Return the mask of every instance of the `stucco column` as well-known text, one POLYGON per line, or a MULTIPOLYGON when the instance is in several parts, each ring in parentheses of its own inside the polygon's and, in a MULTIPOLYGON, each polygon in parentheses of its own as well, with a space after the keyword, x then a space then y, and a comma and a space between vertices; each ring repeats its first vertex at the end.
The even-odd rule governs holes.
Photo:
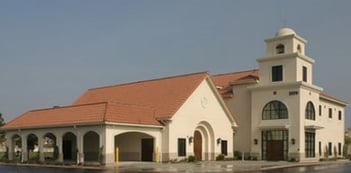
POLYGON ((39 154, 39 161, 44 162, 45 160, 44 152, 44 148, 43 145, 44 141, 43 137, 39 136, 41 137, 38 136, 38 140, 39 154))
POLYGON ((63 144, 62 139, 62 135, 59 135, 55 134, 56 136, 56 144, 58 148, 58 156, 57 161, 59 162, 63 162, 63 151, 62 142, 63 144))
POLYGON ((22 157, 21 162, 26 162, 28 159, 28 153, 27 142, 27 138, 25 136, 21 135, 21 139, 22 145, 21 147, 22 151, 22 157))
POLYGON ((6 135, 6 139, 7 139, 6 141, 6 145, 8 148, 7 147, 8 151, 7 149, 8 155, 8 160, 13 160, 14 150, 13 142, 12 137, 11 139, 9 135, 6 135))
POLYGON ((153 161, 156 162, 161 162, 162 160, 162 151, 160 137, 158 134, 155 138, 154 136, 154 156, 153 161))
POLYGON ((111 131, 106 130, 104 140, 105 148, 104 146, 105 162, 103 162, 107 165, 114 165, 115 163, 115 139, 111 131))
POLYGON ((99 154, 102 154, 98 156, 100 160, 99 160, 101 164, 105 164, 105 160, 106 154, 104 154, 106 150, 105 141, 105 134, 103 130, 104 129, 102 129, 99 134, 99 145, 100 143, 99 150, 99 154), (101 149, 102 147, 102 151, 101 149))
POLYGON ((84 158, 83 143, 83 137, 79 130, 77 130, 77 146, 78 150, 77 157, 77 164, 83 164, 84 162, 84 158))

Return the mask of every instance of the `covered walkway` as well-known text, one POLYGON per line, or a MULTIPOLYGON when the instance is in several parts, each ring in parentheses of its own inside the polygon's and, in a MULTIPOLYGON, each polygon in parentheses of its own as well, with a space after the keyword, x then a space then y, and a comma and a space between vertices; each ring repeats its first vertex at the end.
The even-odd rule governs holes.
POLYGON ((24 130, 12 131, 7 134, 11 139, 7 141, 8 151, 8 159, 23 162, 39 161, 42 162, 46 161, 69 162, 81 163, 88 162, 101 162, 101 154, 103 147, 103 141, 102 134, 103 130, 98 128, 81 127, 73 126, 75 127, 57 128, 58 129, 52 128, 50 132, 43 130, 24 130))

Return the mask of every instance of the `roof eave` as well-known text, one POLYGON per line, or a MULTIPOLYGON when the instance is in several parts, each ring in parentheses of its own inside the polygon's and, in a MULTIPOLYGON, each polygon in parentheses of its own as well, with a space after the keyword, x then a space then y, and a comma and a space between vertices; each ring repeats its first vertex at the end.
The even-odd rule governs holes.
POLYGON ((18 126, 6 128, 7 127, 3 127, 0 129, 7 131, 20 130, 37 129, 42 129, 55 127, 59 128, 72 127, 85 126, 98 125, 102 125, 105 123, 102 121, 96 121, 94 122, 76 123, 70 123, 58 125, 54 124, 55 125, 46 125, 28 126, 18 126))
POLYGON ((105 122, 106 125, 111 125, 126 126, 138 127, 151 128, 157 128, 162 129, 165 127, 161 125, 147 124, 142 124, 126 123, 110 122, 105 122))

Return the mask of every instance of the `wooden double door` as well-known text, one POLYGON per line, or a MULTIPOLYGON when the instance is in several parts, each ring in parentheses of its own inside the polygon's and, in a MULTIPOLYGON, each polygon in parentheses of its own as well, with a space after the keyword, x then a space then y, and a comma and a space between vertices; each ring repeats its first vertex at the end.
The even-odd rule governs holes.
POLYGON ((282 140, 269 140, 271 141, 267 141, 266 146, 267 144, 266 149, 267 153, 266 158, 267 160, 272 161, 284 160, 284 141, 282 140))
POLYGON ((282 130, 276 129, 278 130, 272 130, 262 131, 262 159, 265 160, 275 161, 282 160, 288 160, 288 130, 282 130))

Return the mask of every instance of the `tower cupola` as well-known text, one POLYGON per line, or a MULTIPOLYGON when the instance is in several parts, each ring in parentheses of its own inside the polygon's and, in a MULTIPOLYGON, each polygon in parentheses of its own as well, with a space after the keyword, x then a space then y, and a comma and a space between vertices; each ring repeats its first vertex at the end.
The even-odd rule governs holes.
POLYGON ((293 29, 289 28, 281 28, 275 35, 275 37, 268 39, 265 40, 267 47, 266 52, 266 56, 272 56, 284 54, 295 53, 299 53, 303 55, 305 55, 305 45, 307 41, 298 35, 296 33, 293 29))

